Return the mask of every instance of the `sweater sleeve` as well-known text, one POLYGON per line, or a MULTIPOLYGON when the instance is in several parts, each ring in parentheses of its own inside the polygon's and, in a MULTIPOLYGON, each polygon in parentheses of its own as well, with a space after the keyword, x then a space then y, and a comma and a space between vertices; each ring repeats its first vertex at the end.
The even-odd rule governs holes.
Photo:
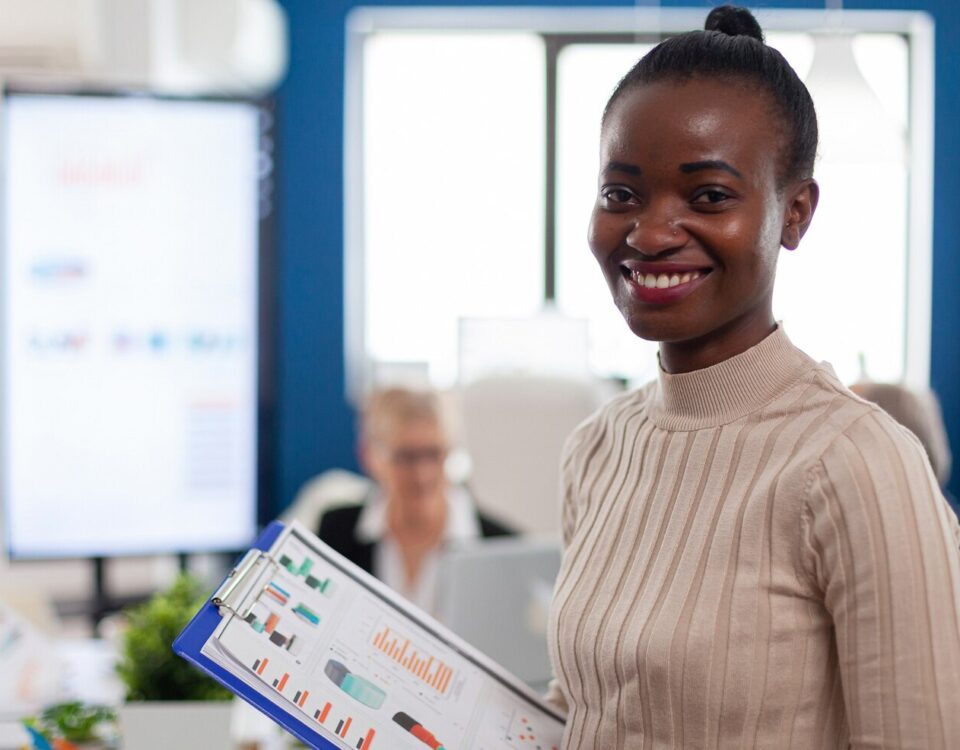
POLYGON ((960 558, 955 537, 956 519, 939 490, 923 450, 912 436, 876 410, 869 412, 834 441, 811 471, 803 517, 805 567, 833 620, 844 701, 853 748, 960 748, 960 558))
MULTIPOLYGON (((578 514, 576 489, 579 485, 578 469, 579 463, 579 454, 588 428, 587 424, 581 424, 568 438, 561 453, 560 471, 561 541, 564 554, 575 532, 578 514)), ((544 699, 565 715, 569 709, 568 702, 557 679, 550 680, 544 699)))
POLYGON ((576 453, 575 448, 579 445, 580 439, 579 434, 574 434, 565 446, 561 461, 560 472, 561 533, 562 549, 566 550, 575 531, 577 514, 576 499, 574 495, 574 487, 576 480, 574 465, 576 461, 576 453))

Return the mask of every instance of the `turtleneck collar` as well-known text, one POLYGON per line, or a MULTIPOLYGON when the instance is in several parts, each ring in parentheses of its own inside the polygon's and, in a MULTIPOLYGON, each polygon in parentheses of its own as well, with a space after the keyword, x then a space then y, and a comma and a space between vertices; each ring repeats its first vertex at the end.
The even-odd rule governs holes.
POLYGON ((710 367, 682 374, 668 374, 661 367, 649 413, 654 422, 664 429, 687 430, 716 426, 733 422, 769 403, 815 364, 814 360, 793 345, 787 337, 782 324, 778 324, 776 330, 750 349, 710 367))

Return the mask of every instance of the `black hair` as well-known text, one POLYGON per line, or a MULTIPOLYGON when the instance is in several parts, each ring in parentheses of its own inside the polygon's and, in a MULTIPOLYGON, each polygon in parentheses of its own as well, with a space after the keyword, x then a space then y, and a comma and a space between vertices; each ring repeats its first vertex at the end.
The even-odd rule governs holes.
POLYGON ((605 122, 614 102, 627 90, 638 85, 677 78, 685 80, 696 77, 745 78, 760 85, 774 100, 787 127, 784 170, 784 179, 804 179, 812 176, 818 141, 817 119, 812 99, 806 87, 781 53, 765 44, 762 29, 748 9, 727 5, 714 7, 707 16, 705 30, 690 32, 666 39, 637 62, 616 87, 605 108, 603 118, 605 122))

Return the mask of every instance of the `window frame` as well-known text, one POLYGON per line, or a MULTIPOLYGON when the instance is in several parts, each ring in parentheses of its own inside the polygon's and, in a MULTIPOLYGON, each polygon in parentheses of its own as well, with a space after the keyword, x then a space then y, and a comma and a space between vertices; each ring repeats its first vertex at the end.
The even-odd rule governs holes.
MULTIPOLYGON (((370 370, 365 344, 363 197, 363 46, 367 36, 383 31, 524 31, 540 35, 544 39, 546 54, 544 265, 543 298, 545 305, 554 301, 556 289, 556 150, 557 58, 564 46, 582 43, 646 43, 701 27, 704 10, 688 8, 478 8, 474 7, 400 8, 357 7, 346 18, 344 141, 344 348, 347 397, 355 403, 367 388, 370 370), (645 29, 634 33, 623 33, 624 28, 645 29)), ((908 195, 903 381, 911 387, 927 388, 930 380, 932 304, 934 104, 934 20, 923 11, 822 10, 816 9, 782 10, 768 9, 755 12, 762 27, 769 30, 812 33, 836 31, 901 34, 907 39, 909 52, 908 195)))

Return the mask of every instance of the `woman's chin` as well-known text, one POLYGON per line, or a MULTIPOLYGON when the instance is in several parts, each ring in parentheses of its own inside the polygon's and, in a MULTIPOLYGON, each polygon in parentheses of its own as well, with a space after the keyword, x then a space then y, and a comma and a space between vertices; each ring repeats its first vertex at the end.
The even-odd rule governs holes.
POLYGON ((429 507, 434 504, 439 502, 443 499, 443 495, 432 491, 419 493, 411 493, 397 498, 398 502, 398 506, 412 511, 429 507))
POLYGON ((685 336, 685 326, 677 324, 676 320, 667 320, 662 316, 645 313, 641 315, 632 314, 624 316, 629 328, 634 335, 641 339, 655 343, 684 340, 685 336))

